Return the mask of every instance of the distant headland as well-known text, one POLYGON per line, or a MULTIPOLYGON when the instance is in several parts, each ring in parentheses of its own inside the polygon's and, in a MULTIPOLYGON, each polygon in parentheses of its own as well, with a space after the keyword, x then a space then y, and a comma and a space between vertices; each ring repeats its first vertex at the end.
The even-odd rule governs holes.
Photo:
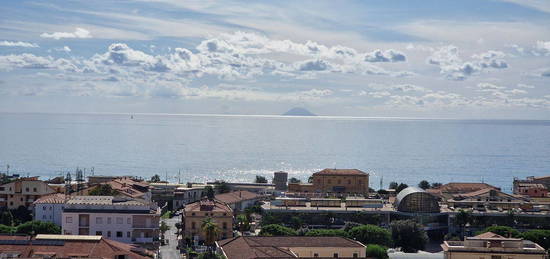
POLYGON ((299 107, 295 107, 291 109, 283 114, 281 115, 286 116, 317 116, 317 115, 304 108, 299 107))

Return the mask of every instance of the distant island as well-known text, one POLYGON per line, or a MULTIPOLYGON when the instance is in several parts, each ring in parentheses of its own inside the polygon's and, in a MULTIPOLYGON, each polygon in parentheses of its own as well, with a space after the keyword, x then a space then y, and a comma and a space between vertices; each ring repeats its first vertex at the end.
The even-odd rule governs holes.
POLYGON ((296 107, 294 108, 293 108, 281 115, 286 116, 317 116, 317 115, 304 108, 296 107))

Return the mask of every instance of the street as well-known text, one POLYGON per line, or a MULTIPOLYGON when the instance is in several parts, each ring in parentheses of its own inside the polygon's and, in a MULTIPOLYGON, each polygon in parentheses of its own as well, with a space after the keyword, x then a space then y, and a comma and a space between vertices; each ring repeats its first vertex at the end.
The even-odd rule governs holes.
POLYGON ((182 257, 181 256, 178 249, 177 248, 178 242, 176 238, 176 233, 177 229, 175 225, 179 221, 180 217, 176 216, 169 219, 162 219, 170 228, 165 234, 165 238, 168 240, 168 244, 160 247, 160 254, 162 259, 179 259, 182 257))

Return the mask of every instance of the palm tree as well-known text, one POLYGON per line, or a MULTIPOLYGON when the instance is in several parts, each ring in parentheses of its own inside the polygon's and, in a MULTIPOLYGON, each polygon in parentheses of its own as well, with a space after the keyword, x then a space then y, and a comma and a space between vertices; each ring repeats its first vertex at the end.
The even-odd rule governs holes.
POLYGON ((460 227, 461 231, 461 237, 463 240, 464 236, 464 229, 466 225, 472 222, 472 217, 471 212, 460 209, 458 213, 457 213, 455 217, 456 223, 460 227))
POLYGON ((247 231, 249 228, 249 222, 247 216, 248 215, 243 214, 239 214, 236 219, 237 221, 237 225, 239 226, 239 230, 242 232, 247 231))
POLYGON ((205 244, 208 246, 213 246, 220 232, 219 228, 210 216, 204 220, 203 221, 201 227, 202 230, 205 234, 205 244))

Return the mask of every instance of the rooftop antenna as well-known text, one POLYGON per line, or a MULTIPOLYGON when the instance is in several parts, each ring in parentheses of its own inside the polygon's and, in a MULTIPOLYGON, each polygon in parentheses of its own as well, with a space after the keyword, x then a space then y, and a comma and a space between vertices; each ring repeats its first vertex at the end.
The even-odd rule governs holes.
POLYGON ((94 176, 94 174, 95 168, 93 167, 92 166, 90 172, 91 170, 91 175, 94 176))
POLYGON ((381 176, 380 181, 380 189, 384 189, 382 188, 383 186, 383 176, 381 176))
POLYGON ((6 175, 10 175, 9 174, 10 165, 8 163, 6 166, 6 175))
POLYGON ((179 169, 178 172, 178 184, 181 184, 181 177, 180 172, 181 174, 181 169, 179 169))

